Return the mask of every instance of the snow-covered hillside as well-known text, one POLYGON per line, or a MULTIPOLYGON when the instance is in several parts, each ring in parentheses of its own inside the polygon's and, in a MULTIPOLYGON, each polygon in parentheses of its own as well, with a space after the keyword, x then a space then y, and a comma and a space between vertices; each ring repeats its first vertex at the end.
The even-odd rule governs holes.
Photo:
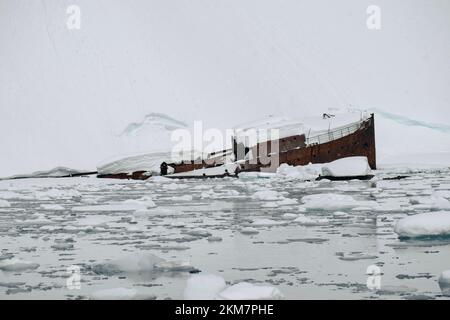
POLYGON ((432 124, 405 116, 400 116, 383 111, 379 109, 374 109, 376 116, 376 123, 377 160, 379 167, 399 167, 403 166, 420 168, 421 167, 450 167, 450 133, 449 126, 445 124, 432 124))

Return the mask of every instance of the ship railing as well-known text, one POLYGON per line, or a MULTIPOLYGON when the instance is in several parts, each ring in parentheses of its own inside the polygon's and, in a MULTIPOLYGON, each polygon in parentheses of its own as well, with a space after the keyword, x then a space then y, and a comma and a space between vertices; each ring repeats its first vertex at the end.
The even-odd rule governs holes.
POLYGON ((325 133, 310 137, 306 137, 306 144, 309 145, 321 144, 336 140, 343 137, 347 136, 355 132, 364 125, 365 121, 361 121, 359 122, 353 123, 349 125, 330 130, 325 133))

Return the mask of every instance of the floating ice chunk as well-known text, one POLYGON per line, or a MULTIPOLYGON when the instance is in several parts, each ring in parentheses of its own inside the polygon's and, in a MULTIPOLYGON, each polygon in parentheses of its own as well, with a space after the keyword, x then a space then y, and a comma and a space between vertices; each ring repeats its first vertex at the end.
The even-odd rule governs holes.
POLYGON ((4 190, 0 191, 0 199, 7 199, 5 200, 12 199, 26 199, 30 198, 30 200, 34 198, 27 196, 26 196, 16 192, 8 191, 2 191, 4 190))
POLYGON ((66 232, 74 233, 85 232, 90 232, 94 230, 94 229, 92 226, 88 225, 84 226, 65 226, 61 228, 60 229, 66 232))
POLYGON ((342 253, 339 258, 340 260, 347 261, 353 261, 369 259, 374 259, 378 258, 377 256, 364 253, 360 252, 355 252, 351 253, 342 253))
POLYGON ((267 202, 262 203, 261 206, 263 208, 278 208, 279 206, 278 202, 272 201, 274 202, 265 201, 267 202))
POLYGON ((272 201, 281 200, 285 198, 276 191, 272 190, 260 190, 253 194, 252 198, 265 201, 272 201))
POLYGON ((164 184, 163 187, 164 190, 173 190, 184 189, 188 189, 188 186, 185 184, 171 183, 169 184, 164 184))
POLYGON ((266 178, 264 179, 276 177, 276 175, 275 173, 263 172, 242 172, 238 174, 239 178, 239 179, 248 180, 262 178, 266 178))
POLYGON ((210 185, 206 185, 200 184, 195 186, 191 189, 196 190, 208 190, 212 187, 210 185))
POLYGON ((447 271, 443 271, 440 276, 438 282, 443 295, 448 296, 450 296, 450 270, 445 270, 447 271))
POLYGON ((376 291, 377 294, 384 295, 402 295, 414 292, 418 291, 416 290, 418 289, 401 285, 403 286, 382 286, 381 289, 376 291))
POLYGON ((98 300, 152 300, 156 299, 156 296, 149 294, 140 294, 136 289, 132 289, 119 287, 119 288, 104 289, 96 291, 91 294, 91 299, 98 300))
POLYGON ((72 208, 72 211, 82 212, 95 211, 129 211, 144 210, 148 208, 151 208, 156 206, 154 202, 149 198, 142 198, 140 199, 128 199, 122 202, 110 204, 103 205, 81 206, 72 208))
POLYGON ((297 214, 287 213, 285 214, 283 214, 282 219, 287 220, 293 220, 297 218, 298 216, 297 214))
POLYGON ((270 300, 283 299, 284 295, 277 288, 270 286, 264 286, 256 285, 246 282, 242 282, 226 288, 217 295, 218 299, 231 300, 270 300))
POLYGON ((91 294, 91 298, 95 300, 128 300, 133 299, 135 298, 137 294, 137 290, 135 289, 119 288, 111 288, 113 289, 108 289, 100 290, 96 291, 91 294))
POLYGON ((411 238, 412 237, 419 237, 442 236, 450 236, 450 212, 441 211, 439 212, 431 212, 418 214, 404 218, 398 221, 395 226, 394 231, 401 237, 411 238))
MULTIPOLYGON (((390 202, 378 202, 370 207, 365 207, 359 208, 359 211, 366 211, 373 210, 377 212, 387 212, 404 211, 407 209, 402 207, 400 203, 396 202, 388 201, 390 202)), ((358 208, 354 208, 355 211, 358 208)))
POLYGON ((284 198, 283 200, 277 202, 277 203, 279 206, 292 205, 297 204, 297 200, 295 199, 288 198, 284 198))
POLYGON ((192 276, 188 278, 186 287, 183 295, 185 300, 210 300, 215 299, 218 293, 225 289, 226 285, 225 281, 222 277, 210 274, 198 274, 192 276))
POLYGON ((186 234, 197 237, 207 237, 211 236, 211 233, 205 230, 201 229, 193 229, 195 230, 190 230, 185 232, 185 234, 186 234))
POLYGON ((221 237, 215 236, 211 236, 206 239, 210 242, 219 242, 223 240, 221 237))
POLYGON ((154 212, 153 210, 143 209, 139 209, 135 211, 134 214, 137 217, 142 217, 150 215, 153 211, 154 212))
POLYGON ((40 264, 32 262, 23 260, 16 258, 11 258, 9 259, 0 260, 0 270, 7 271, 16 271, 33 270, 38 268, 40 264))
POLYGON ((31 215, 36 218, 33 219, 19 220, 16 220, 17 225, 26 226, 39 225, 43 225, 52 224, 53 222, 45 217, 45 215, 41 214, 35 214, 31 215))
POLYGON ((240 195, 240 193, 236 190, 227 190, 223 191, 220 195, 219 193, 219 197, 223 198, 230 197, 235 197, 240 195))
POLYGON ((438 197, 440 197, 450 199, 450 190, 438 190, 433 193, 433 196, 438 197))
POLYGON ((278 167, 276 172, 277 176, 285 178, 295 179, 302 180, 314 180, 318 177, 321 172, 322 164, 311 164, 304 166, 291 166, 285 163, 283 163, 278 167))
POLYGON ((97 274, 109 275, 130 274, 138 274, 143 275, 147 274, 151 275, 159 273, 170 272, 189 272, 196 269, 191 266, 176 262, 170 262, 149 253, 143 254, 136 254, 104 263, 95 264, 92 267, 93 272, 97 274))
POLYGON ((252 226, 271 226, 284 225, 288 223, 285 221, 277 221, 270 219, 257 219, 252 222, 252 226))
POLYGON ((90 216, 83 218, 77 220, 77 225, 82 226, 107 226, 108 224, 109 223, 117 220, 117 218, 112 217, 108 216, 96 215, 90 215, 90 216))
POLYGON ((297 223, 304 226, 310 226, 325 225, 329 223, 329 220, 326 218, 317 219, 313 219, 309 217, 303 215, 299 215, 293 222, 297 223))
POLYGON ((174 221, 170 223, 170 226, 178 228, 185 227, 186 225, 187 224, 181 221, 174 221))
POLYGON ((240 231, 242 234, 247 235, 258 234, 259 232, 258 230, 252 227, 245 227, 240 230, 240 231))
POLYGON ((6 260, 10 259, 14 257, 14 255, 10 253, 0 253, 0 261, 5 260, 6 260))
POLYGON ((147 181, 147 182, 160 183, 169 183, 173 182, 173 180, 169 178, 162 176, 151 176, 147 181))
POLYGON ((62 189, 51 188, 51 189, 44 191, 39 191, 35 193, 35 198, 39 200, 61 199, 64 199, 77 198, 81 197, 81 193, 78 191, 74 189, 68 189, 60 190, 62 189))
POLYGON ((140 202, 147 208, 152 208, 156 207, 156 205, 152 198, 148 196, 145 196, 136 200, 140 202))
POLYGON ((45 210, 60 211, 65 209, 64 207, 58 204, 41 204, 40 207, 45 210))
POLYGON ((450 209, 450 201, 442 197, 436 196, 433 196, 429 197, 419 197, 411 198, 409 202, 413 205, 415 209, 433 209, 435 210, 450 209))
POLYGON ((363 176, 368 175, 372 172, 368 163, 367 157, 362 157, 358 156, 356 157, 350 157, 339 159, 323 165, 322 170, 322 175, 325 176, 343 177, 344 176, 363 176))
POLYGON ((340 211, 337 211, 333 213, 334 218, 335 217, 339 217, 339 218, 343 217, 347 217, 348 215, 348 213, 340 211))
POLYGON ((8 201, 0 199, 0 207, 11 207, 10 203, 8 201))
POLYGON ((192 195, 184 195, 180 196, 175 196, 170 198, 171 200, 178 201, 192 201, 193 197, 192 195))
POLYGON ((39 230, 44 231, 51 232, 59 230, 63 229, 62 228, 61 226, 45 225, 39 228, 39 230))
POLYGON ((372 207, 378 205, 373 201, 359 201, 355 200, 352 196, 346 195, 326 193, 327 194, 317 194, 305 196, 302 199, 303 205, 306 209, 313 210, 340 210, 351 209, 356 207, 367 206, 372 207))
POLYGON ((56 250, 71 250, 75 247, 74 246, 72 243, 66 242, 58 242, 54 244, 50 247, 56 250))

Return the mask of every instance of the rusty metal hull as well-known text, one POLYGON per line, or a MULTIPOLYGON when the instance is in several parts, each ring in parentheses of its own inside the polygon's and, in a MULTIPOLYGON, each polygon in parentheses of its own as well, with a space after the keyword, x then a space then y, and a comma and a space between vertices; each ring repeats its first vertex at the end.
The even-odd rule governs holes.
MULTIPOLYGON (((293 166, 304 165, 311 163, 327 163, 342 158, 354 156, 366 156, 371 169, 376 169, 375 125, 374 120, 374 114, 370 118, 361 124, 359 129, 352 133, 337 139, 324 143, 306 146, 284 151, 271 155, 271 157, 278 157, 279 164, 286 163, 293 166)), ((249 162, 242 165, 242 171, 257 171, 270 166, 259 163, 253 164, 249 162)), ((291 137, 280 140, 280 145, 287 142, 281 140, 289 140, 291 137)))
POLYGON ((325 143, 287 151, 280 153, 280 163, 286 163, 290 165, 305 165, 309 163, 327 163, 342 158, 354 156, 366 156, 370 165, 371 169, 376 169, 376 158, 375 135, 374 116, 372 116, 368 121, 364 123, 360 129, 353 133, 338 139, 325 143))

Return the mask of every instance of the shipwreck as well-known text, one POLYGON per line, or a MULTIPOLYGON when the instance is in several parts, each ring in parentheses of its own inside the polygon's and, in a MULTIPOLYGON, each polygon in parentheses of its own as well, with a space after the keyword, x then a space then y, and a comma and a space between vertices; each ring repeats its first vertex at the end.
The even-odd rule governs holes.
POLYGON ((323 114, 321 117, 309 118, 302 120, 289 120, 282 118, 273 118, 253 123, 241 125, 235 128, 231 148, 210 153, 205 156, 200 153, 193 152, 188 159, 184 158, 174 159, 173 154, 167 152, 151 153, 118 159, 99 165, 97 176, 101 178, 111 178, 145 180, 152 176, 159 175, 171 178, 199 178, 237 176, 242 172, 261 171, 273 172, 283 163, 294 166, 306 165, 312 163, 327 163, 342 158, 359 156, 366 157, 371 170, 376 168, 375 120, 373 114, 354 113, 342 115, 323 114), (253 133, 275 129, 278 134, 276 138, 269 135, 259 135, 255 137, 253 133))

